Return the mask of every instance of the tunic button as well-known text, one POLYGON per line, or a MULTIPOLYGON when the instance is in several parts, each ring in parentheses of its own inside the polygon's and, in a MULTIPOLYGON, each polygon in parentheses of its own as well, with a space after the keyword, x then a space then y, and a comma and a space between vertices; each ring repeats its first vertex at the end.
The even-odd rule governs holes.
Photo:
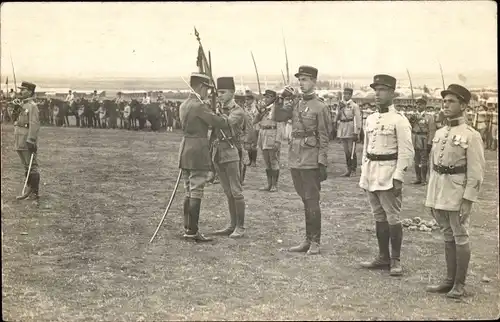
POLYGON ((448 138, 449 134, 450 133, 446 133, 445 136, 445 138, 448 138))
POLYGON ((445 146, 443 146, 442 145, 441 150, 444 150, 445 146))
POLYGON ((445 144, 446 144, 446 140, 443 140, 442 143, 445 144))
POLYGON ((441 159, 444 155, 442 152, 440 155, 440 157, 441 159))

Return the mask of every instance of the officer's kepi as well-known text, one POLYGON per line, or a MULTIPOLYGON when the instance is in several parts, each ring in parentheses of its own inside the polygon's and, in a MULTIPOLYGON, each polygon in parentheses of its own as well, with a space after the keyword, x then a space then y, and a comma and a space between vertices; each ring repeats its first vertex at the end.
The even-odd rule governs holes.
POLYGON ((208 87, 213 87, 210 80, 209 76, 206 75, 201 73, 192 73, 190 79, 190 84, 192 87, 195 82, 202 83, 202 84, 208 87))
POLYGON ((299 67, 299 70, 294 76, 297 78, 301 76, 308 76, 316 79, 318 74, 318 69, 314 67, 304 65, 299 67))
POLYGON ((390 88, 395 89, 396 85, 396 78, 395 78, 392 76, 383 74, 379 74, 374 76, 374 79, 372 84, 370 84, 370 87, 374 89, 376 85, 383 85, 390 88))
POLYGON ((32 83, 28 82, 24 82, 24 80, 21 85, 21 86, 17 87, 20 89, 27 89, 33 92, 35 91, 36 85, 32 83))
POLYGON ((468 104, 470 101, 471 97, 471 93, 464 87, 460 85, 456 84, 450 84, 447 89, 442 91, 441 94, 442 98, 445 98, 446 95, 451 94, 452 94, 462 99, 468 104))

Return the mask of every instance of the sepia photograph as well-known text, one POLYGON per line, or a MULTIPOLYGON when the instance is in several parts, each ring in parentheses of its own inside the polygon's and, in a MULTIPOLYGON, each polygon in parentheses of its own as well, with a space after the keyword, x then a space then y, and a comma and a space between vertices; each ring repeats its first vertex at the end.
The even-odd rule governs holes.
POLYGON ((262 321, 487 320, 500 318, 498 131, 498 39, 497 3, 492 1, 357 1, 129 2, 25 2, 3 2, 0 7, 1 231, 2 321, 262 321))

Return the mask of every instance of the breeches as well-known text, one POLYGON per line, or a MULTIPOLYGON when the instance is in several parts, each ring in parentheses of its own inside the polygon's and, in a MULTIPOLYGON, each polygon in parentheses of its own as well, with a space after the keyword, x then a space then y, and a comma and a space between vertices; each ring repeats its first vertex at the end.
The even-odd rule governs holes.
POLYGON ((376 222, 389 222, 390 225, 394 225, 400 223, 400 215, 402 200, 402 190, 397 190, 393 188, 387 190, 374 191, 374 192, 367 191, 369 202, 376 222))
POLYGON ((204 189, 208 175, 209 171, 205 170, 200 170, 182 169, 182 176, 184 184, 185 191, 186 197, 201 199, 203 198, 204 189))
MULTIPOLYGON (((17 152, 25 169, 25 171, 28 171, 31 155, 31 153, 27 150, 17 150, 17 152)), ((34 153, 32 165, 30 173, 38 173, 38 170, 37 157, 34 153)))
POLYGON ((217 163, 214 164, 217 172, 219 175, 220 182, 227 197, 232 197, 237 200, 239 199, 243 199, 242 188, 241 184, 240 175, 239 161, 231 161, 233 162, 221 163, 223 164, 217 163))
POLYGON ((421 149, 415 149, 414 164, 420 166, 418 167, 426 166, 428 163, 428 155, 427 150, 421 149))
POLYGON ((265 149, 267 150, 262 150, 263 154, 263 157, 266 169, 279 170, 280 168, 280 150, 270 149, 265 149))
POLYGON ((449 242, 455 241, 456 245, 463 245, 468 243, 469 241, 468 226, 469 228, 469 217, 465 222, 461 223, 460 220, 460 211, 450 211, 442 210, 431 208, 432 215, 440 227, 440 229, 444 236, 444 241, 449 242))
POLYGON ((291 174, 292 180, 296 191, 300 197, 304 200, 308 199, 312 199, 319 200, 320 198, 321 185, 320 184, 320 176, 319 169, 295 169, 291 168, 291 174))

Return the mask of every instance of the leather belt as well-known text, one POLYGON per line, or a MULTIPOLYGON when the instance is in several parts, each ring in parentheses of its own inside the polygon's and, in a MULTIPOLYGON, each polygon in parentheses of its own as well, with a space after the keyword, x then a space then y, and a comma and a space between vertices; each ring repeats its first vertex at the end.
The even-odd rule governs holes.
POLYGON ((433 170, 440 174, 455 174, 466 173, 467 171, 467 167, 466 165, 460 166, 455 166, 457 167, 451 166, 447 166, 433 164, 433 170))
POLYGON ((496 121, 495 123, 492 123, 493 125, 497 125, 496 121))
POLYGON ((427 132, 420 132, 412 131, 413 134, 420 135, 426 135, 429 133, 427 132))
POLYGON ((271 125, 273 126, 261 126, 261 129, 265 129, 263 130, 270 129, 277 129, 277 126, 275 125, 271 125))
POLYGON ((16 124, 14 124, 14 126, 19 127, 25 128, 29 128, 29 124, 22 125, 16 124))
POLYGON ((341 119, 340 122, 351 122, 355 119, 341 119))
POLYGON ((370 160, 373 161, 386 161, 397 160, 398 156, 398 153, 386 154, 379 155, 381 154, 375 154, 367 153, 366 157, 370 160))
POLYGON ((304 138, 317 135, 316 134, 315 131, 303 131, 299 132, 292 132, 291 135, 294 138, 304 138))

